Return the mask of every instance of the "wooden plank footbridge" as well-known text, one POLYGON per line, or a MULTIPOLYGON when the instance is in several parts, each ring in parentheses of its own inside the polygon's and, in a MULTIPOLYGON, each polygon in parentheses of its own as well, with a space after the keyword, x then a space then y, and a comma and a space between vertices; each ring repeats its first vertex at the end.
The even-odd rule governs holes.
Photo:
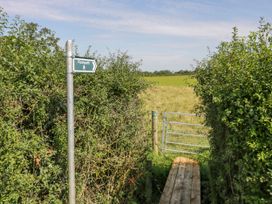
POLYGON ((172 167, 170 171, 159 203, 162 204, 200 204, 200 198, 201 200, 200 191, 200 172, 198 162, 194 160, 182 157, 177 157, 174 161, 172 167))
MULTIPOLYGON (((159 149, 163 153, 197 154, 209 148, 207 138, 206 138, 208 130, 204 126, 201 121, 201 117, 195 114, 181 113, 173 112, 163 113, 162 138, 160 145, 159 144, 157 134, 157 113, 153 111, 152 114, 152 123, 153 145, 154 152, 158 153, 159 149)), ((173 162, 172 167, 170 171, 162 194, 160 200, 159 204, 201 204, 200 176, 200 170, 198 162, 192 159, 181 157, 177 157, 173 162)))

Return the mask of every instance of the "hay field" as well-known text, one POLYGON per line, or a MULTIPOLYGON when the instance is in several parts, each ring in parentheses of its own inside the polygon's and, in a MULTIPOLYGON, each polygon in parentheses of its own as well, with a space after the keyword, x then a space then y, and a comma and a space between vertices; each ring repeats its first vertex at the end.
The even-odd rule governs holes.
POLYGON ((188 87, 193 85, 196 83, 196 79, 193 76, 189 75, 182 75, 180 76, 159 76, 145 77, 145 79, 153 84, 153 85, 158 86, 165 86, 182 87, 188 87))
POLYGON ((166 112, 164 111, 171 112, 194 112, 194 110, 199 101, 195 94, 192 86, 197 82, 192 76, 161 76, 157 77, 144 77, 147 81, 151 82, 152 86, 145 91, 145 92, 140 95, 143 100, 144 104, 144 109, 149 112, 153 110, 160 112, 166 112))
MULTIPOLYGON (((144 107, 146 114, 146 124, 150 124, 151 129, 151 111, 158 111, 158 122, 159 144, 161 148, 162 146, 161 140, 162 134, 162 112, 175 112, 192 113, 196 112, 196 108, 199 103, 199 99, 194 92, 192 85, 196 83, 196 80, 190 76, 163 76, 159 77, 145 77, 146 81, 152 82, 152 86, 150 87, 144 92, 140 96, 144 103, 144 107)), ((168 140, 171 142, 171 140, 182 143, 202 145, 208 145, 208 142, 206 138, 199 138, 180 136, 169 136, 168 140)), ((174 131, 189 132, 199 134, 197 127, 180 126, 172 127, 171 124, 168 128, 169 131, 174 131)), ((173 118, 170 120, 180 121, 188 123, 201 123, 202 119, 196 118, 182 118, 180 115, 177 119, 173 118)), ((188 151, 197 151, 201 149, 197 147, 183 147, 175 145, 171 145, 172 148, 177 149, 188 151)), ((201 129, 201 132, 207 132, 207 129, 201 129)))

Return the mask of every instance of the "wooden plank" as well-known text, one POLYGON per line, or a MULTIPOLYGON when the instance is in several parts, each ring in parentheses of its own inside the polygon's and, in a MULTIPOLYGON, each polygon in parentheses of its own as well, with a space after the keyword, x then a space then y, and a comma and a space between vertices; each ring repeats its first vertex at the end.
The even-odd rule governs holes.
POLYGON ((183 183, 185 172, 185 168, 186 168, 184 164, 180 163, 178 166, 178 170, 175 183, 173 187, 172 195, 170 200, 170 204, 179 204, 180 202, 181 197, 181 193, 184 187, 184 181, 183 183))
POLYGON ((178 170, 178 165, 173 164, 168 176, 163 192, 161 196, 159 204, 168 204, 170 201, 173 189, 173 188, 175 181, 178 170))
POLYGON ((198 162, 194 160, 182 157, 179 157, 174 160, 171 171, 170 170, 166 184, 160 200, 160 204, 200 204, 200 175, 198 162))
POLYGON ((200 182, 200 172, 199 165, 193 165, 193 174, 192 187, 191 200, 191 204, 199 204, 201 203, 201 199, 200 182))
POLYGON ((188 163, 190 164, 186 164, 185 169, 185 174, 183 182, 184 183, 184 187, 182 193, 181 191, 181 196, 180 203, 185 204, 190 204, 191 197, 192 175, 192 164, 188 163))

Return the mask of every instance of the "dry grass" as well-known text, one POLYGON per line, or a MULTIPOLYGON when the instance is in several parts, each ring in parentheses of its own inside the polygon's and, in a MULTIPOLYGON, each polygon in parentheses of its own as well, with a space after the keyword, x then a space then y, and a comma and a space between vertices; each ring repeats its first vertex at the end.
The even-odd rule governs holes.
POLYGON ((144 102, 144 109, 148 112, 155 110, 161 113, 162 112, 194 112, 195 108, 199 101, 194 92, 192 87, 184 87, 164 86, 153 86, 140 95, 144 102))
POLYGON ((145 77, 145 79, 151 83, 156 86, 169 86, 182 87, 186 87, 191 86, 195 84, 196 84, 196 80, 193 75, 183 75, 179 76, 159 76, 145 77))
MULTIPOLYGON (((157 77, 158 83, 149 88, 144 92, 140 96, 144 103, 144 108, 146 112, 146 124, 151 124, 151 111, 156 111, 159 113, 158 118, 158 126, 159 140, 161 140, 162 124, 162 112, 177 112, 192 113, 196 112, 196 108, 199 103, 199 100, 194 91, 192 87, 188 85, 186 87, 184 81, 180 81, 177 84, 177 79, 173 78, 174 82, 172 86, 165 82, 166 79, 171 81, 171 77, 157 77)), ((168 140, 170 142, 178 142, 182 143, 202 145, 207 146, 208 142, 206 138, 195 137, 187 136, 183 136, 169 135, 168 140)), ((205 128, 200 128, 193 126, 186 126, 168 125, 168 130, 174 132, 178 131, 197 134, 206 134, 208 130, 205 128)), ((201 123, 204 121, 200 118, 194 117, 183 117, 179 115, 177 116, 172 116, 168 120, 190 123, 201 123)), ((194 151, 201 149, 197 147, 182 147, 178 145, 173 144, 169 144, 169 147, 175 149, 181 149, 187 151, 194 151)), ((152 80, 156 79, 153 76, 152 80)), ((189 78, 183 78, 187 80, 189 78)), ((161 141, 159 141, 159 142, 161 146, 161 141)))

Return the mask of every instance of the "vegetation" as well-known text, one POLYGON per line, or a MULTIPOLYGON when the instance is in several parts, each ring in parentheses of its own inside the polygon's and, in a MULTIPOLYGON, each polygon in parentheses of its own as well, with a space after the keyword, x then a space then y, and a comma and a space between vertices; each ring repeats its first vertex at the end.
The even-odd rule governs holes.
MULTIPOLYGON (((195 112, 195 109, 198 104, 198 99, 195 94, 192 87, 189 87, 187 82, 193 82, 194 78, 193 80, 190 76, 164 76, 160 77, 145 77, 145 79, 149 81, 150 79, 153 81, 153 85, 143 92, 140 96, 143 101, 144 107, 145 112, 146 110, 146 116, 147 124, 151 124, 151 111, 157 111, 159 115, 158 114, 158 118, 159 134, 161 134, 162 126, 162 112, 184 112, 188 113, 195 112), (166 79, 173 83, 165 85, 166 79)), ((176 121, 184 120, 188 120, 192 118, 178 117, 176 121)), ((172 128, 180 128, 176 126, 172 128)))
MULTIPOLYGON (((209 138, 212 152, 205 152, 197 157, 201 164, 202 203, 258 203, 267 204, 272 203, 272 98, 272 25, 261 21, 259 30, 251 33, 248 37, 239 37, 236 29, 234 29, 232 41, 221 43, 216 52, 198 64, 196 72, 196 80, 191 76, 175 76, 181 74, 194 74, 194 72, 186 71, 173 72, 166 70, 152 73, 146 72, 139 74, 139 64, 132 61, 130 57, 123 53, 112 54, 108 57, 99 57, 87 50, 86 57, 96 58, 98 66, 97 71, 94 75, 78 74, 74 76, 75 90, 75 122, 77 201, 83 203, 157 203, 163 188, 174 155, 153 155, 150 151, 150 127, 145 128, 151 110, 163 111, 193 112, 197 104, 206 117, 206 124, 212 128, 209 138), (146 89, 149 82, 155 85, 146 89), (191 85, 195 85, 196 96, 193 90, 191 85), (153 76, 144 78, 140 75, 153 76), (143 107, 146 113, 141 112, 143 107)), ((59 40, 52 31, 46 28, 40 28, 36 23, 27 23, 16 17, 11 23, 6 13, 0 7, 0 175, 0 203, 60 203, 67 202, 67 152, 65 51, 57 45, 59 40)))
POLYGON ((162 70, 160 71, 156 71, 152 72, 146 71, 141 71, 141 74, 144 76, 172 76, 187 75, 192 75, 196 72, 193 70, 182 70, 174 72, 175 71, 166 70, 162 70))
MULTIPOLYGON (((65 56, 64 52, 58 45, 58 40, 52 31, 46 28, 40 28, 36 23, 27 23, 17 18, 10 23, 6 13, 0 8, 0 122, 0 203, 62 203, 67 201, 67 149, 65 56)), ((97 58, 98 64, 97 72, 93 75, 75 75, 74 79, 75 87, 75 109, 76 177, 77 199, 79 203, 125 203, 132 199, 139 182, 144 175, 143 171, 148 144, 142 120, 141 103, 138 94, 146 87, 146 83, 138 74, 139 63, 133 63, 128 56, 121 53, 102 58, 97 58)))
POLYGON ((195 94, 192 88, 188 87, 184 87, 178 88, 180 87, 162 86, 155 86, 148 88, 145 92, 141 94, 141 96, 142 100, 143 98, 145 110, 149 112, 153 110, 159 111, 160 113, 163 112, 167 111, 180 112, 192 112, 197 104, 198 104, 198 99, 195 94))
POLYGON ((145 111, 149 114, 152 110, 156 110, 160 113, 167 111, 176 112, 194 112, 195 108, 198 104, 198 100, 191 85, 195 84, 195 79, 191 76, 160 76, 158 77, 144 77, 145 80, 149 82, 152 86, 148 87, 144 92, 142 92, 140 96, 143 101, 145 111))
POLYGON ((161 76, 145 77, 146 80, 156 86, 164 86, 181 87, 192 87, 196 82, 195 77, 194 79, 193 75, 182 75, 178 76, 161 76))
POLYGON ((224 42, 219 45, 217 51, 198 65, 196 77, 198 82, 195 89, 197 94, 201 99, 202 104, 201 109, 206 115, 206 123, 213 128, 209 138, 211 147, 211 156, 209 162, 209 174, 211 191, 209 203, 272 203, 272 120, 272 36, 271 34, 272 28, 270 24, 261 21, 258 31, 252 32, 246 37, 239 37, 237 29, 234 28, 232 42, 224 42))
MULTIPOLYGON (((146 116, 147 120, 146 124, 151 124, 151 111, 155 110, 159 112, 158 121, 159 131, 159 135, 161 135, 162 121, 162 112, 168 111, 175 112, 195 112, 195 109, 199 102, 198 98, 195 94, 193 88, 189 87, 197 81, 191 76, 161 76, 157 77, 153 76, 154 77, 145 77, 145 79, 153 84, 153 86, 151 86, 140 95, 144 103, 144 108, 146 112, 146 116)), ((148 169, 148 176, 152 185, 152 190, 148 197, 146 197, 146 201, 151 200, 150 204, 151 203, 158 203, 166 181, 168 176, 169 171, 171 167, 173 159, 179 155, 177 154, 171 154, 169 153, 165 154, 161 154, 157 155, 151 154, 147 158, 152 162, 152 166, 148 169)), ((202 175, 202 174, 207 172, 206 158, 208 157, 206 153, 197 157, 193 157, 193 155, 182 155, 187 157, 196 159, 200 161, 202 165, 201 166, 201 177, 205 180, 201 181, 203 183, 202 192, 209 192, 209 189, 205 190, 209 185, 209 181, 206 175, 202 175)))

